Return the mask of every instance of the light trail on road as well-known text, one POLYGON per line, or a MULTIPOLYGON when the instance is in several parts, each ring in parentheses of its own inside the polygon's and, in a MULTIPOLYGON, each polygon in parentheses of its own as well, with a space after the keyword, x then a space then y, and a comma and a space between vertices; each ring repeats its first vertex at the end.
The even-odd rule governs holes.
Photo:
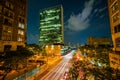
POLYGON ((69 65, 68 67, 69 62, 72 57, 73 53, 74 55, 75 50, 72 50, 70 53, 64 56, 62 61, 60 62, 52 69, 45 75, 39 80, 59 80, 63 79, 63 76, 65 75, 63 75, 68 68, 69 70, 69 65))

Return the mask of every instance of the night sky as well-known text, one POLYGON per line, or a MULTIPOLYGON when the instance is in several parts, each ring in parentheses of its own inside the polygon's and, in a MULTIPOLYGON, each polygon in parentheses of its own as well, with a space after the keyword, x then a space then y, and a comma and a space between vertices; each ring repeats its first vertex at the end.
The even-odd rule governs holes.
POLYGON ((39 16, 40 10, 51 7, 58 5, 62 5, 63 6, 64 14, 64 38, 65 43, 71 42, 72 43, 76 44, 78 43, 85 44, 88 37, 98 37, 96 38, 103 37, 107 37, 111 38, 111 35, 109 21, 109 17, 107 5, 107 0, 28 0, 28 11, 27 34, 27 43, 29 44, 33 44, 33 43, 37 44, 39 43, 38 38, 39 40, 39 26, 40 20, 39 16))

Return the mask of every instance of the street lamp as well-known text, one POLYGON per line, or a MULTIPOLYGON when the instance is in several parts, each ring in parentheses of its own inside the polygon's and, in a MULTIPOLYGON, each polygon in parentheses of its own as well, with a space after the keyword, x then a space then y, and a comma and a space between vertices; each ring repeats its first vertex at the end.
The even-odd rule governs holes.
POLYGON ((47 53, 48 49, 48 45, 46 45, 45 48, 47 60, 47 64, 48 62, 48 51, 47 53))
POLYGON ((54 45, 52 45, 51 48, 52 54, 52 58, 54 55, 54 45))
POLYGON ((82 61, 83 59, 81 56, 80 60, 82 61))

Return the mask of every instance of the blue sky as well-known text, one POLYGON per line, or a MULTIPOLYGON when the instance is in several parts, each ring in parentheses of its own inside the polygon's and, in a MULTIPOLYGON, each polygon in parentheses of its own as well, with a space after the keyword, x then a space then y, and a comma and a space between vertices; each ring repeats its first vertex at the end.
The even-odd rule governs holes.
POLYGON ((111 35, 109 23, 108 11, 107 4, 107 0, 28 0, 28 15, 27 32, 27 43, 30 44, 34 43, 36 44, 40 43, 38 42, 39 36, 39 14, 40 10, 50 7, 62 4, 64 11, 64 38, 65 43, 71 42, 72 43, 76 44, 78 43, 85 44, 88 37, 107 37, 111 38, 111 35))

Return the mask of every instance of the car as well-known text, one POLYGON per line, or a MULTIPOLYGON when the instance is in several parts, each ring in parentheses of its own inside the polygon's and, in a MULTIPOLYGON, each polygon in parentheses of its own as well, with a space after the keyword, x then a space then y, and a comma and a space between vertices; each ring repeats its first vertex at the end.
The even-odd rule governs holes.
POLYGON ((71 80, 69 78, 70 76, 68 68, 64 73, 63 78, 63 80, 71 80))

